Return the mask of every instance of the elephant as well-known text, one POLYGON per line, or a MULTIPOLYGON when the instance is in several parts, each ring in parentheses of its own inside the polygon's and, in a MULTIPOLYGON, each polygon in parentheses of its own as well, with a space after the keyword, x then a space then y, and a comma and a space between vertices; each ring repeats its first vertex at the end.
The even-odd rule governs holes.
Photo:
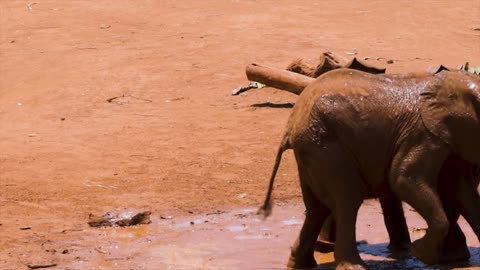
MULTIPOLYGON (((401 202, 394 194, 390 193, 386 196, 380 197, 379 200, 384 217, 384 221, 390 240, 388 247, 393 254, 405 254, 409 249, 411 242, 401 202)), ((458 204, 451 205, 454 188, 447 186, 443 189, 439 190, 446 213, 449 214, 450 230, 443 244, 441 262, 450 262, 468 260, 470 255, 463 232, 459 228, 457 222, 459 214, 458 204)), ((467 162, 463 161, 457 155, 449 155, 439 174, 439 181, 446 183, 445 181, 458 181, 464 179, 471 179, 468 181, 473 181, 473 187, 477 188, 480 183, 480 173, 479 168, 467 162)), ((335 241, 335 223, 331 214, 325 221, 322 227, 316 246, 316 250, 324 253, 333 251, 333 244, 335 241)), ((434 73, 426 72, 415 72, 403 74, 389 74, 384 76, 392 76, 404 78, 420 78, 433 75, 443 71, 460 71, 457 69, 452 69, 441 65, 434 73)), ((469 70, 462 69, 464 72, 469 70)))
POLYGON ((293 109, 277 153, 265 201, 260 210, 267 217, 271 212, 271 196, 275 177, 284 151, 292 148, 297 164, 301 189, 306 210, 305 219, 299 236, 293 246, 288 263, 289 268, 305 268, 317 266, 313 254, 316 239, 327 216, 332 213, 336 222, 336 238, 334 254, 337 269, 366 269, 366 264, 362 261, 356 248, 355 224, 358 210, 364 199, 383 197, 391 192, 399 199, 411 205, 427 222, 428 230, 424 237, 414 242, 411 248, 412 254, 427 264, 439 263, 442 253, 442 245, 455 224, 459 213, 448 213, 450 204, 456 205, 451 212, 461 212, 479 239, 480 237, 480 197, 472 181, 452 179, 440 181, 438 176, 449 155, 456 155, 462 160, 476 166, 480 164, 480 121, 480 80, 478 76, 460 72, 443 71, 435 75, 417 76, 376 75, 349 69, 338 69, 323 74, 305 88, 293 109), (445 201, 438 188, 451 186, 456 189, 450 202, 445 201))

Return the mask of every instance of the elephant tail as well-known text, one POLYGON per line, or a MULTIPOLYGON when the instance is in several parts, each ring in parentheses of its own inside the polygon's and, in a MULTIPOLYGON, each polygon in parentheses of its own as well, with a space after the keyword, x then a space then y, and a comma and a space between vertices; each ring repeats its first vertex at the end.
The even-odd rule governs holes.
POLYGON ((271 195, 272 194, 274 181, 279 167, 283 152, 286 150, 291 149, 291 145, 290 145, 288 133, 286 134, 285 134, 281 143, 278 150, 275 162, 272 173, 270 179, 269 185, 264 204, 260 208, 257 213, 259 215, 263 215, 265 219, 267 217, 271 214, 272 210, 271 195))

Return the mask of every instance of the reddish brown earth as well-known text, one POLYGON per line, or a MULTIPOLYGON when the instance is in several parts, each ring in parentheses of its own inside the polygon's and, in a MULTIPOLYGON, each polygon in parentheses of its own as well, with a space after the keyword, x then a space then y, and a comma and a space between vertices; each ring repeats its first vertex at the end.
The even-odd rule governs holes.
MULTIPOLYGON (((0 8, 0 269, 22 269, 27 264, 57 264, 57 269, 256 269, 282 268, 287 258, 289 246, 299 231, 299 225, 281 223, 293 215, 301 221, 301 202, 295 165, 291 152, 286 155, 280 169, 274 196, 284 206, 276 208, 277 216, 263 225, 274 229, 260 237, 232 239, 230 224, 258 222, 252 217, 243 223, 241 215, 235 216, 241 209, 257 207, 263 199, 277 146, 290 110, 285 104, 296 102, 296 95, 273 89, 252 90, 243 96, 230 96, 231 89, 247 83, 243 70, 248 63, 255 62, 274 67, 284 67, 296 57, 315 58, 324 51, 332 51, 349 58, 349 52, 358 52, 358 57, 382 57, 377 63, 384 66, 387 59, 397 60, 387 66, 387 72, 403 72, 423 70, 440 65, 457 66, 467 61, 480 66, 480 1, 425 1, 421 2, 341 1, 300 3, 296 1, 73 1, 26 1, 2 0, 0 8), (153 223, 132 228, 88 229, 88 213, 152 210, 153 223), (210 218, 207 225, 189 225, 189 219, 210 218), (206 215, 217 210, 228 212, 224 214, 206 215), (160 220, 162 216, 173 216, 173 220, 160 220), (262 240, 265 235, 276 241, 262 240), (268 102, 279 106, 261 106, 268 102)), ((359 224, 359 239, 387 242, 377 203, 365 207, 372 212, 370 226, 359 224)), ((473 255, 479 257, 479 243, 463 222, 473 255)), ((421 222, 418 217, 409 213, 409 226, 421 222)), ((253 233, 265 229, 251 225, 253 233)), ((376 256, 374 260, 385 261, 386 257, 376 256)), ((383 250, 384 245, 369 247, 383 250)), ((477 265, 478 261, 472 260, 470 266, 477 265)))

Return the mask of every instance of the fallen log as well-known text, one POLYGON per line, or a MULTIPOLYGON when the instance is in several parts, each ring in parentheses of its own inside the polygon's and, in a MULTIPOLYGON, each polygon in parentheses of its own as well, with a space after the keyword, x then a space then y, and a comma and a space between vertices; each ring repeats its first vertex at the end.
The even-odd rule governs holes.
MULTIPOLYGON (((295 60, 288 66, 286 70, 266 67, 255 64, 251 64, 246 67, 246 75, 249 80, 263 84, 267 86, 290 92, 299 95, 307 85, 311 83, 316 78, 322 74, 335 69, 342 68, 348 68, 355 69, 375 74, 385 73, 385 68, 374 67, 361 62, 354 58, 349 61, 338 56, 330 52, 326 52, 320 55, 317 65, 312 66, 300 59, 295 60)), ((246 88, 240 88, 232 93, 235 95, 255 87, 250 87, 246 88)))
POLYGON ((256 64, 249 64, 246 68, 246 72, 247 78, 251 81, 258 82, 266 85, 272 87, 287 91, 292 93, 298 95, 302 92, 305 87, 316 79, 310 77, 289 71, 273 68, 264 67, 256 64))

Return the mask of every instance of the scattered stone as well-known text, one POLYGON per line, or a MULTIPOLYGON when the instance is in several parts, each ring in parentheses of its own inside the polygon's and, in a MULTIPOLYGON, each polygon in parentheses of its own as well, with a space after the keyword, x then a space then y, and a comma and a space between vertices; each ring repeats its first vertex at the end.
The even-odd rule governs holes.
POLYGON ((101 216, 93 215, 95 214, 90 214, 89 217, 90 221, 88 222, 89 226, 94 227, 102 227, 113 226, 112 218, 110 215, 110 213, 106 213, 105 215, 101 216))
POLYGON ((205 214, 208 216, 211 215, 218 215, 226 213, 226 211, 219 210, 215 210, 217 211, 205 214))
POLYGON ((77 231, 84 231, 81 229, 65 229, 60 232, 62 233, 70 232, 77 231))
POLYGON ((150 103, 154 101, 152 100, 134 96, 129 94, 123 94, 119 96, 112 97, 106 100, 109 103, 117 104, 118 105, 122 105, 130 103, 131 100, 136 100, 145 102, 149 102, 150 103))
POLYGON ((108 212, 102 216, 91 214, 89 216, 89 220, 88 224, 92 227, 104 227, 121 226, 119 227, 132 226, 142 224, 150 224, 151 222, 150 217, 152 212, 148 211, 144 211, 146 212, 141 212, 131 217, 119 217, 119 215, 114 215, 108 212))
POLYGON ((175 97, 177 98, 173 98, 165 100, 165 102, 170 103, 170 102, 183 100, 186 98, 182 97, 175 97))
POLYGON ((242 193, 238 195, 238 198, 242 199, 246 197, 247 195, 247 193, 242 193))
POLYGON ((146 211, 137 214, 131 218, 123 219, 116 222, 117 225, 123 227, 128 226, 132 226, 142 224, 150 224, 151 222, 150 218, 151 214, 151 212, 150 211, 146 211))
POLYGON ((102 250, 99 248, 95 247, 94 250, 102 254, 107 254, 107 252, 102 250))
POLYGON ((417 227, 416 227, 412 229, 412 232, 426 232, 427 230, 427 228, 417 227))

